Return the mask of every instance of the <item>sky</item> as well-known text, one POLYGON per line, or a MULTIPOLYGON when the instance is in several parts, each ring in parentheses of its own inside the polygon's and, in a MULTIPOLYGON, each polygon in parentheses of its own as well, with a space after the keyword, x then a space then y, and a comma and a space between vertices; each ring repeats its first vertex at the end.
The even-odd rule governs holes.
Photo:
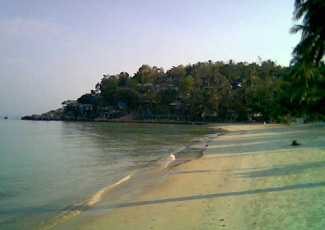
POLYGON ((289 33, 290 28, 295 24, 293 20, 294 0, 154 0, 54 0, 0 0, 0 115, 12 114, 21 115, 39 114, 61 107, 61 102, 68 99, 75 99, 88 92, 101 80, 104 74, 116 74, 125 71, 132 75, 144 64, 161 67, 166 71, 173 66, 193 64, 210 60, 215 61, 227 61, 231 59, 237 62, 258 62, 258 55, 264 60, 270 59, 283 66, 289 65, 293 48, 299 41, 301 37, 289 33))

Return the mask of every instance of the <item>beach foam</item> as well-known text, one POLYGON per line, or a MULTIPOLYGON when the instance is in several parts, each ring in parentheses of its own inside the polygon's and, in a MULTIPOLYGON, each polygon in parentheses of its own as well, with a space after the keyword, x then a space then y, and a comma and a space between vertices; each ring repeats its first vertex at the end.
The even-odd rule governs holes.
POLYGON ((151 162, 141 169, 127 176, 115 183, 107 186, 97 192, 90 198, 74 206, 69 207, 49 222, 43 225, 39 230, 46 230, 58 226, 54 229, 67 229, 63 223, 71 219, 80 215, 84 212, 91 212, 92 206, 96 211, 96 204, 101 203, 103 197, 105 198, 102 205, 104 204, 108 205, 114 209, 119 207, 119 205, 113 205, 118 201, 121 203, 133 199, 143 193, 150 191, 163 183, 170 172, 171 168, 189 161, 203 156, 203 152, 207 145, 205 140, 201 138, 194 139, 180 151, 166 156, 161 157, 151 162))
POLYGON ((68 220, 81 214, 81 212, 85 211, 93 206, 101 200, 104 194, 115 188, 117 186, 130 179, 132 175, 130 174, 117 182, 113 184, 107 186, 95 193, 91 198, 81 202, 75 205, 68 207, 58 215, 48 222, 45 223, 39 227, 39 230, 46 230, 51 228, 68 220))

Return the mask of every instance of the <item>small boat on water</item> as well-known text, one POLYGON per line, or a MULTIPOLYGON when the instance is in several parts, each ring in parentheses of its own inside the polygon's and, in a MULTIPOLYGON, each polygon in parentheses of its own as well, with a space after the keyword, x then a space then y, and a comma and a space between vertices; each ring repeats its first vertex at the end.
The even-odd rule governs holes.
POLYGON ((4 119, 8 119, 7 115, 6 117, 5 115, 4 119))

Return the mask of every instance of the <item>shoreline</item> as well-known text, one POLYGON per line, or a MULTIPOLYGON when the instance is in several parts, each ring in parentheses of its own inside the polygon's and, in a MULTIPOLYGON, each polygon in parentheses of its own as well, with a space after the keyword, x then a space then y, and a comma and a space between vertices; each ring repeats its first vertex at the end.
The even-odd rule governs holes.
MULTIPOLYGON (((61 213, 51 220, 45 223, 37 229, 43 230, 52 229, 70 229, 84 221, 90 215, 97 215, 101 212, 97 210, 99 207, 108 206, 113 210, 121 207, 120 203, 130 202, 138 197, 155 189, 163 184, 171 169, 186 162, 199 158, 206 147, 206 143, 204 139, 205 135, 193 138, 182 150, 158 158, 150 162, 142 168, 140 168, 113 184, 110 184, 101 189, 90 198, 70 207, 68 207, 61 213), (127 194, 129 190, 131 193, 127 194)), ((218 128, 216 131, 221 132, 218 128)))
MULTIPOLYGON (((195 138, 186 145, 185 148, 168 156, 162 157, 155 160, 142 169, 143 172, 139 171, 136 173, 123 178, 115 184, 106 187, 102 189, 91 198, 81 202, 82 205, 79 210, 79 204, 69 212, 69 210, 65 211, 64 215, 60 215, 39 228, 40 230, 55 229, 53 230, 68 229, 80 228, 76 226, 80 226, 84 225, 85 221, 89 219, 89 215, 100 215, 101 211, 97 211, 104 206, 105 208, 109 207, 109 212, 114 212, 114 210, 124 207, 125 203, 134 200, 138 197, 151 192, 159 187, 164 185, 165 180, 169 177, 173 170, 181 165, 203 157, 203 153, 207 148, 208 144, 214 138, 225 134, 227 130, 215 126, 210 128, 214 129, 213 133, 203 135, 195 138), (130 194, 130 197, 124 202, 116 203, 115 199, 119 200, 118 196, 124 196, 123 191, 130 183, 134 183, 133 180, 139 180, 133 177, 139 177, 138 173, 143 174, 147 174, 155 179, 148 188, 145 188, 141 193, 130 194), (95 196, 97 202, 90 204, 95 196), (160 182, 158 178, 164 178, 160 182), (116 189, 112 191, 111 186, 116 189)), ((140 183, 146 187, 146 182, 140 182, 140 183)))
MULTIPOLYGON (((111 123, 120 123, 141 124, 166 124, 187 125, 221 125, 230 124, 227 122, 215 122, 195 121, 179 121, 169 120, 171 121, 165 120, 117 120, 113 119, 107 120, 72 120, 52 119, 38 119, 30 118, 29 116, 25 116, 18 120, 27 121, 53 121, 58 122, 56 121, 67 122, 80 122, 111 123)), ((266 123, 259 121, 260 122, 255 121, 248 121, 244 122, 236 122, 231 124, 235 124, 239 125, 241 124, 254 125, 261 125, 266 123)), ((272 122, 269 122, 265 124, 278 124, 280 123, 272 122)))
POLYGON ((206 122, 188 121, 165 121, 151 120, 153 121, 146 120, 148 121, 140 120, 126 120, 128 121, 122 120, 71 120, 51 119, 23 119, 23 118, 19 120, 28 121, 50 121, 73 122, 82 122, 109 123, 121 123, 148 124, 168 124, 187 125, 204 125, 215 124, 215 122, 206 122))
POLYGON ((323 229, 325 222, 322 214, 325 213, 325 208, 322 204, 325 194, 325 182, 321 175, 325 175, 325 165, 324 161, 325 151, 325 141, 324 124, 295 125, 290 127, 279 125, 225 125, 217 126, 229 130, 227 134, 214 138, 205 151, 203 157, 172 168, 171 174, 163 185, 145 194, 130 202, 122 203, 120 207, 108 213, 111 207, 107 206, 98 207, 102 214, 89 217, 78 229, 107 229, 107 225, 112 229, 214 229, 218 228, 231 229, 323 229), (293 138, 300 140, 303 144, 298 147, 290 145, 293 138))

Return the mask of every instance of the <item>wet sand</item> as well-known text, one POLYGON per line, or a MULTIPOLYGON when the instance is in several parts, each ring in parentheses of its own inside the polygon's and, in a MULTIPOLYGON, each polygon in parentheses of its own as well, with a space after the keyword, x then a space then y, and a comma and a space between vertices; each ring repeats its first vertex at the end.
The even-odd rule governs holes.
MULTIPOLYGON (((202 158, 174 167, 163 185, 139 197, 131 202, 122 203, 118 204, 119 208, 113 209, 111 205, 103 204, 95 208, 96 214, 85 218, 81 225, 70 224, 67 221, 66 229, 112 229, 116 230, 171 229, 215 229, 325 229, 325 124, 318 123, 314 124, 283 126, 283 125, 217 125, 229 131, 223 136, 209 135, 212 139, 202 158), (292 140, 296 140, 302 145, 296 146, 291 146, 292 140)), ((63 225, 58 229, 64 229, 63 225)))

